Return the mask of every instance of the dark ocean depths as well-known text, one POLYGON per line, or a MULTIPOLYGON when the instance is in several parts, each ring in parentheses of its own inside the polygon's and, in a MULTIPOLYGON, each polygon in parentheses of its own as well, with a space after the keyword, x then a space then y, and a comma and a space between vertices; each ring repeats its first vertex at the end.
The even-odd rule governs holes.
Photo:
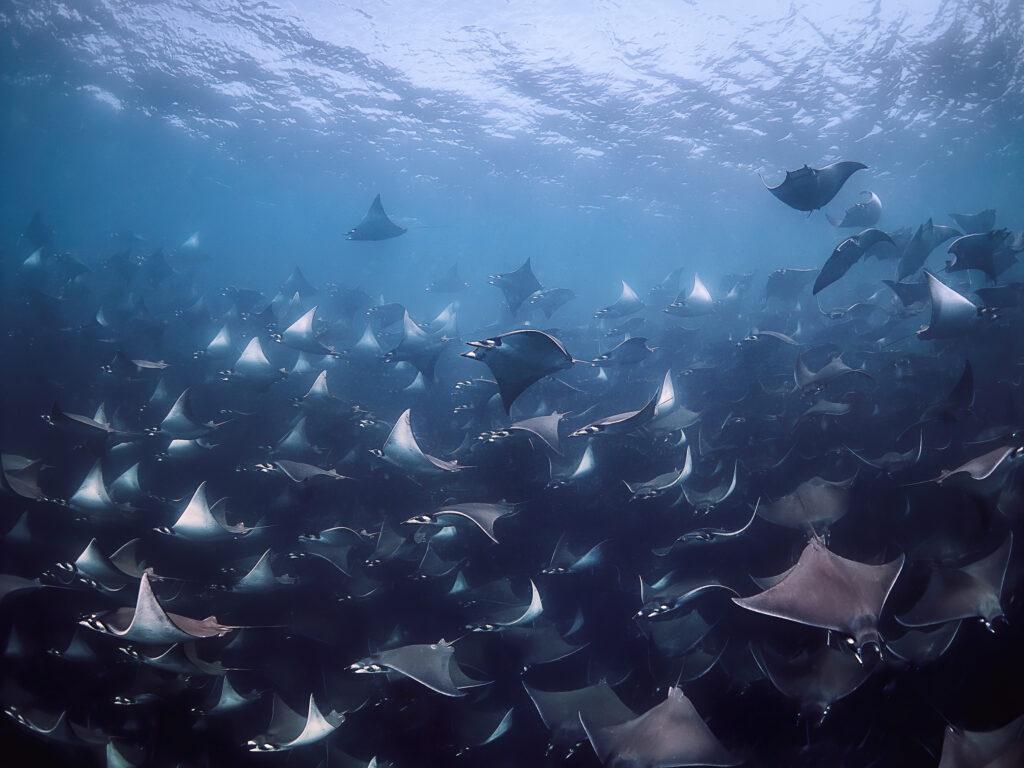
POLYGON ((919 2, 437 2, 9 0, 0 4, 0 664, 0 766, 488 766, 1008 768, 1024 765, 1024 558, 1024 396, 1024 2, 919 2))

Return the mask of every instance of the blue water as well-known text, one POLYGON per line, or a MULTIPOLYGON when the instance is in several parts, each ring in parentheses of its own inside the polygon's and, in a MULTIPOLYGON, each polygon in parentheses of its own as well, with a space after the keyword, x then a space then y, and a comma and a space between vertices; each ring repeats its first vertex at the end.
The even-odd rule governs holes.
MULTIPOLYGON (((386 371, 380 361, 337 355, 324 359, 332 386, 351 400, 338 434, 313 435, 332 446, 322 462, 355 474, 341 511, 327 509, 331 525, 402 524, 424 509, 486 496, 533 504, 542 523, 514 541, 544 552, 544 563, 568 518, 588 549, 610 530, 616 546, 645 549, 640 562, 599 572, 607 590, 580 591, 595 658, 617 664, 572 673, 616 673, 620 657, 634 670, 635 706, 648 708, 671 682, 631 656, 637 578, 665 568, 649 555, 646 512, 633 513, 620 484, 656 468, 626 441, 602 474, 600 498, 551 494, 546 475, 568 475, 561 457, 532 452, 488 465, 487 443, 476 436, 506 429, 501 406, 452 419, 455 380, 489 375, 481 363, 457 357, 465 343, 532 323, 564 339, 576 358, 593 359, 625 334, 606 334, 593 312, 619 297, 621 279, 643 296, 675 268, 684 269, 683 291, 698 272, 718 300, 722 277, 753 272, 750 294, 688 335, 661 313, 675 292, 649 301, 644 326, 664 352, 599 384, 592 369, 576 364, 569 379, 532 390, 534 408, 572 412, 573 429, 626 408, 640 408, 670 370, 682 379, 680 402, 701 411, 689 444, 723 440, 705 459, 756 464, 784 444, 801 462, 842 459, 846 437, 878 456, 914 432, 965 371, 976 371, 977 400, 951 452, 934 438, 914 483, 863 470, 844 536, 879 561, 904 553, 899 534, 925 520, 921 554, 908 549, 900 616, 923 589, 930 548, 955 541, 964 559, 993 551, 982 534, 1001 534, 1021 519, 984 515, 944 486, 905 492, 976 456, 980 426, 1017 428, 999 439, 1017 444, 1018 312, 986 313, 986 325, 943 346, 913 337, 916 324, 930 315, 892 317, 893 338, 818 312, 805 286, 800 303, 775 318, 760 300, 768 275, 780 268, 819 268, 849 231, 839 231, 824 218, 837 216, 871 190, 883 200, 881 228, 893 232, 953 213, 998 212, 996 227, 1024 230, 1024 0, 259 2, 255 0, 0 0, 0 263, 11 276, 5 329, 3 452, 21 452, 44 465, 45 503, 62 514, 93 459, 37 418, 55 406, 88 416, 100 405, 132 424, 160 497, 176 500, 209 477, 257 524, 265 506, 277 556, 290 552, 308 513, 303 496, 263 495, 266 446, 291 431, 306 384, 301 373, 289 381, 220 385, 239 348, 221 361, 202 354, 222 323, 264 338, 273 370, 298 354, 288 344, 275 345, 259 314, 225 314, 232 285, 276 296, 281 284, 299 266, 311 283, 363 289, 374 303, 401 302, 419 322, 430 320, 454 298, 423 288, 455 263, 471 289, 459 294, 459 332, 444 349, 437 384, 423 394, 404 391, 413 369, 386 371), (203 416, 228 425, 216 435, 227 447, 185 471, 156 453, 157 406, 146 406, 155 378, 109 379, 100 366, 112 359, 100 311, 132 315, 139 324, 114 322, 114 342, 130 357, 168 359, 173 398, 187 386, 203 416), (414 432, 439 456, 465 439, 481 451, 458 455, 467 470, 482 456, 479 485, 445 493, 366 469, 394 422, 410 405, 414 432), (825 347, 848 352, 868 395, 854 387, 855 426, 833 431, 802 425, 810 392, 780 394, 792 386, 793 359, 825 347), (869 167, 857 172, 825 209, 809 215, 787 208, 764 189, 788 170, 858 160, 869 167), (176 280, 135 301, 104 263, 132 232, 133 258, 162 249, 178 258, 200 255, 176 280), (487 276, 511 271, 528 259, 544 287, 566 287, 577 297, 550 320, 528 309, 514 318, 487 276), (60 292, 43 290, 18 238, 35 212, 54 230, 56 247, 93 269, 81 282, 60 271, 67 265, 53 258, 60 292), (349 242, 345 237, 378 193, 393 220, 408 230, 385 242, 349 242), (764 322, 799 339, 748 359, 739 339, 764 322), (786 400, 772 413, 739 403, 747 391, 758 401, 786 400), (203 294, 209 305, 183 319, 175 313, 203 294)), ((951 721, 980 729, 1003 725, 1019 713, 1019 556, 1002 607, 1015 621, 991 640, 976 622, 946 668, 934 702, 916 677, 876 680, 865 698, 832 716, 825 739, 765 684, 751 694, 697 687, 701 715, 748 754, 772 753, 767 765, 829 765, 833 739, 849 765, 933 765, 945 733, 945 704, 956 699, 951 721)), ((342 672, 408 616, 417 635, 407 641, 449 639, 465 630, 402 573, 397 604, 365 609, 373 633, 359 634, 347 606, 321 612, 311 628, 258 618, 293 655, 272 670, 304 695, 334 686, 318 676, 328 657, 342 672)), ((538 766, 547 738, 523 694, 518 663, 501 653, 499 694, 521 718, 516 744, 471 756, 463 765, 538 766)), ((222 747, 237 756, 266 721, 255 715, 237 733, 211 731, 182 745, 196 722, 182 707, 179 720, 118 731, 141 741, 157 757, 222 747)), ((431 729, 449 710, 428 701, 415 703, 416 727, 392 733, 371 719, 375 708, 352 715, 352 732, 372 747, 415 755, 422 748, 449 761, 448 743, 431 729)), ((823 294, 824 310, 868 299, 894 263, 858 263, 823 294)), ((533 577, 536 551, 473 550, 469 567, 533 577)), ((329 329, 346 356, 366 324, 361 306, 352 324, 329 329)), ((75 692, 84 675, 66 678, 58 665, 40 684, 49 692, 75 692)), ((758 505, 764 477, 741 481, 743 505, 758 505)), ((590 746, 546 764, 596 765, 590 746)), ((772 533, 756 538, 751 549, 787 559, 772 533)), ((5 555, 0 574, 41 572, 5 555)), ((761 641, 756 632, 736 631, 733 650, 761 641)), ((403 722, 405 703, 390 702, 384 723, 403 722)), ((724 564, 745 579, 756 567, 738 558, 724 564)), ((664 461, 679 441, 645 446, 664 461)), ((20 699, 0 680, 0 706, 20 699)), ((137 522, 141 537, 157 538, 147 516, 137 522)), ((222 595, 202 592, 200 617, 222 595)), ((746 692, 743 668, 724 672, 746 692)), ((320 754, 274 765, 316 765, 320 754)), ((967 273, 940 273, 960 290, 967 273)), ((927 266, 937 272, 946 250, 936 249, 927 266)), ((259 690, 289 687, 268 675, 259 690)), ((189 565, 212 566, 216 558, 196 555, 189 565)), ((311 428, 331 432, 336 414, 311 428)), ((0 511, 23 513, 20 497, 0 511)))
POLYGON ((56 228, 59 245, 88 258, 110 251, 110 230, 133 230, 150 246, 173 248, 197 231, 214 280, 271 290, 297 264, 314 280, 355 284, 418 308, 422 287, 456 260, 473 286, 531 256, 543 284, 573 286, 587 311, 616 297, 620 278, 645 287, 679 265, 709 274, 821 265, 837 238, 822 216, 778 209, 756 174, 776 184, 786 169, 850 158, 869 164, 828 208, 837 215, 868 187, 886 203, 883 226, 915 225, 929 216, 949 224, 946 213, 996 207, 1001 225, 1019 229, 1024 95, 1021 3, 926 2, 780 3, 633 3, 434 4, 38 2, 7 2, 0 12, 2 75, 0 230, 9 242, 36 209, 56 228), (408 235, 386 243, 347 243, 343 237, 377 192, 408 235))

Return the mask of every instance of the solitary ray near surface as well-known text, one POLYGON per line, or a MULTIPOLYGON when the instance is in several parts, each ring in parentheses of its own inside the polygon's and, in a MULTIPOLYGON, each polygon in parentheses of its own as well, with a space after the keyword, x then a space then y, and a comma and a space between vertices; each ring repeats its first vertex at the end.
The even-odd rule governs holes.
POLYGON ((603 764, 614 767, 645 768, 681 768, 687 766, 737 766, 743 761, 730 753, 713 734, 680 688, 672 686, 665 701, 636 718, 620 724, 603 727, 588 719, 587 713, 580 712, 580 720, 595 751, 603 764))
POLYGON ((821 539, 814 537, 808 543, 794 567, 775 585, 756 595, 745 598, 733 598, 733 602, 751 611, 812 626, 844 633, 858 652, 869 643, 879 647, 878 620, 887 598, 903 567, 904 554, 884 565, 869 565, 841 557, 828 550, 821 539))
POLYGON ((775 187, 764 186, 780 201, 797 210, 809 212, 822 208, 830 202, 853 173, 868 167, 862 163, 850 161, 840 161, 819 169, 812 168, 806 165, 795 171, 787 171, 784 181, 775 187))
POLYGON ((533 330, 519 330, 481 341, 467 342, 474 348, 468 352, 462 353, 463 357, 484 362, 489 367, 497 382, 506 414, 510 411, 511 405, 525 389, 545 376, 570 367, 574 361, 561 342, 544 332, 533 330))
POLYGON ((378 241, 393 238, 405 233, 406 229, 394 223, 387 215, 382 206, 380 194, 377 194, 363 219, 352 229, 346 235, 346 239, 352 241, 378 241))

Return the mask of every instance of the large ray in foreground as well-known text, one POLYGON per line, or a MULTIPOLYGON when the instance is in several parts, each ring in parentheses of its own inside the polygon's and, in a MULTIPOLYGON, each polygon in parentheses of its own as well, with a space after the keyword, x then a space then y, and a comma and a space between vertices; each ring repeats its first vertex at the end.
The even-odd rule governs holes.
POLYGON ((633 768, 670 768, 688 766, 731 766, 740 764, 742 760, 732 754, 720 743, 679 687, 671 687, 665 701, 636 718, 617 725, 599 727, 581 712, 580 719, 590 741, 601 762, 608 766, 629 766, 633 768))
POLYGON ((903 566, 904 555, 883 565, 869 565, 844 558, 829 551, 822 540, 816 537, 810 540, 795 565, 780 582, 760 593, 746 598, 733 598, 733 602, 748 610, 812 626, 844 633, 858 651, 869 643, 879 647, 878 620, 885 602, 903 566))

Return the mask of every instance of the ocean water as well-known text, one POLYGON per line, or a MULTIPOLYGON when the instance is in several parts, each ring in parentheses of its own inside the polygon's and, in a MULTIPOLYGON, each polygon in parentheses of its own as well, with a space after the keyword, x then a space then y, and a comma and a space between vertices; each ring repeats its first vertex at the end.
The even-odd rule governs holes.
MULTIPOLYGON (((549 733, 522 685, 562 691, 610 680, 636 715, 651 709, 684 674, 683 652, 666 653, 642 626, 637 577, 719 580, 744 597, 757 591, 747 578, 792 566, 817 526, 782 535, 761 519, 740 549, 662 558, 650 553, 690 529, 739 530, 760 499, 778 499, 813 477, 852 482, 850 511, 827 541, 846 557, 874 565, 907 556, 882 628, 897 639, 931 572, 976 561, 1021 527, 1012 472, 997 490, 953 496, 928 481, 990 450, 1019 445, 1019 298, 982 314, 996 331, 960 331, 933 343, 913 335, 934 319, 926 302, 908 311, 883 286, 899 254, 859 259, 839 282, 812 296, 809 284, 782 299, 765 294, 776 269, 820 269, 849 230, 828 223, 873 191, 883 203, 877 224, 903 248, 920 225, 991 208, 1015 255, 1024 223, 1024 4, 1019 0, 792 2, 441 2, 8 0, 0 5, 0 237, 4 306, 2 453, 43 462, 37 500, 4 487, 4 526, 32 513, 30 544, 7 534, 0 571, 65 587, 6 598, 0 609, 7 645, 0 695, 16 765, 366 765, 375 754, 382 765, 654 765, 649 754, 630 762, 583 732, 574 751, 549 733), (583 655, 549 672, 494 643, 465 651, 459 663, 496 682, 456 700, 404 682, 376 687, 354 706, 347 666, 384 649, 471 635, 469 619, 431 573, 426 591, 412 589, 430 530, 405 522, 416 514, 468 501, 519 505, 506 545, 467 535, 437 547, 471 587, 505 578, 525 605, 535 582, 562 637, 580 616, 583 655), (146 563, 181 584, 181 614, 266 627, 237 657, 212 639, 208 659, 236 659, 235 683, 261 700, 241 712, 199 716, 212 678, 128 669, 106 637, 88 638, 93 655, 65 671, 47 650, 68 641, 80 615, 134 605, 138 580, 99 596, 53 572, 54 562, 73 561, 94 535, 108 554, 139 537, 146 563), (508 415, 497 397, 460 414, 456 382, 492 375, 463 344, 521 329, 549 331, 580 361, 595 359, 631 335, 646 338, 655 356, 608 373, 581 363, 528 389, 508 415), (668 370, 685 405, 705 419, 654 437, 607 436, 597 489, 551 490, 581 458, 586 439, 565 436, 601 417, 644 407, 668 370), (379 540, 392 525, 406 547, 366 601, 294 555, 299 535, 342 525, 379 540), (186 550, 151 542, 204 480, 265 538, 186 550), (310 693, 348 717, 328 739, 275 756, 248 754, 246 740, 266 733, 272 692, 300 710, 310 693), (280 335, 313 305, 329 354, 280 382, 220 381, 251 338, 261 339, 272 367, 293 370, 298 349, 280 335), (162 374, 172 399, 189 387, 202 420, 228 424, 208 435, 215 453, 179 464, 151 439, 169 405, 149 400, 162 374), (700 491, 742 466, 733 506, 715 519, 681 496, 633 502, 622 486, 682 468, 692 446, 700 491), (127 519, 97 521, 67 505, 95 460, 109 484, 134 462, 147 488, 127 519), (864 163, 821 211, 794 211, 767 192, 791 171, 840 161, 864 163), (412 481, 413 469, 371 462, 406 407, 424 450, 467 467, 446 480, 412 481), (317 449, 294 456, 353 479, 347 489, 263 484, 301 412, 317 449), (266 549, 302 596, 233 602, 210 587, 266 549), (536 439, 505 454, 469 451, 478 437, 554 411, 566 412, 564 452, 546 452, 536 439), (840 390, 800 386, 777 403, 742 399, 791 379, 797 353, 816 370, 837 355, 872 380, 840 390), (570 288, 575 297, 552 315, 511 307, 492 279, 528 260, 544 288, 570 288), (381 362, 410 332, 367 310, 397 302, 423 327, 453 302, 458 324, 439 331, 427 354, 381 362), (577 554, 607 539, 612 554, 569 586, 542 570, 563 533, 577 554), (92 418, 102 404, 117 436, 58 436, 38 419, 53 407, 92 418), (404 235, 380 241, 346 240, 377 194, 404 235), (346 409, 346 418, 293 408, 321 370, 346 409), (716 303, 709 316, 673 321, 663 310, 689 294, 698 274, 716 303), (857 456, 912 450, 916 433, 924 452, 904 476, 859 463, 857 456), (29 709, 97 730, 61 739, 16 722, 29 709), (467 724, 473 712, 511 714, 508 727, 483 744, 467 724), (765 330, 785 335, 766 363, 743 358, 742 343, 765 330), (594 319, 619 297, 623 280, 648 304, 619 318, 594 319), (960 381, 966 359, 973 368, 971 400, 928 411, 960 381), (855 424, 804 413, 818 398, 854 408, 855 424), (451 295, 424 290, 455 264, 467 288, 451 295), (170 367, 103 373, 113 353, 170 367), (320 293, 293 298, 280 288, 296 267, 320 293), (353 349, 368 326, 381 348, 364 362, 353 349), (208 344, 230 325, 231 354, 215 361, 208 344), (173 277, 144 277, 157 251, 171 263, 173 277), (326 297, 339 288, 362 291, 353 311, 326 297), (45 245, 25 234, 35 213, 53 234, 45 245), (927 509, 938 509, 943 542, 933 543, 927 509), (678 267, 683 276, 657 295, 650 291, 678 267), (261 294, 249 304, 232 304, 241 288, 261 294), (19 652, 9 637, 20 627, 27 639, 19 652), (113 696, 139 699, 118 711, 113 696), (124 252, 125 274, 108 259, 124 252)), ((841 645, 817 623, 752 624, 729 599, 704 610, 730 660, 682 688, 738 761, 761 766, 937 766, 947 726, 987 732, 1022 714, 1014 554, 1001 606, 1012 621, 991 636, 973 622, 942 659, 908 669, 885 658, 857 694, 837 701, 821 727, 740 652, 770 633, 783 654, 841 645)), ((945 272, 946 245, 931 251, 925 267, 981 307, 984 285, 1020 285, 1024 271, 1015 263, 990 282, 982 271, 945 272)), ((1019 727, 983 765, 1020 764, 1019 727)))

